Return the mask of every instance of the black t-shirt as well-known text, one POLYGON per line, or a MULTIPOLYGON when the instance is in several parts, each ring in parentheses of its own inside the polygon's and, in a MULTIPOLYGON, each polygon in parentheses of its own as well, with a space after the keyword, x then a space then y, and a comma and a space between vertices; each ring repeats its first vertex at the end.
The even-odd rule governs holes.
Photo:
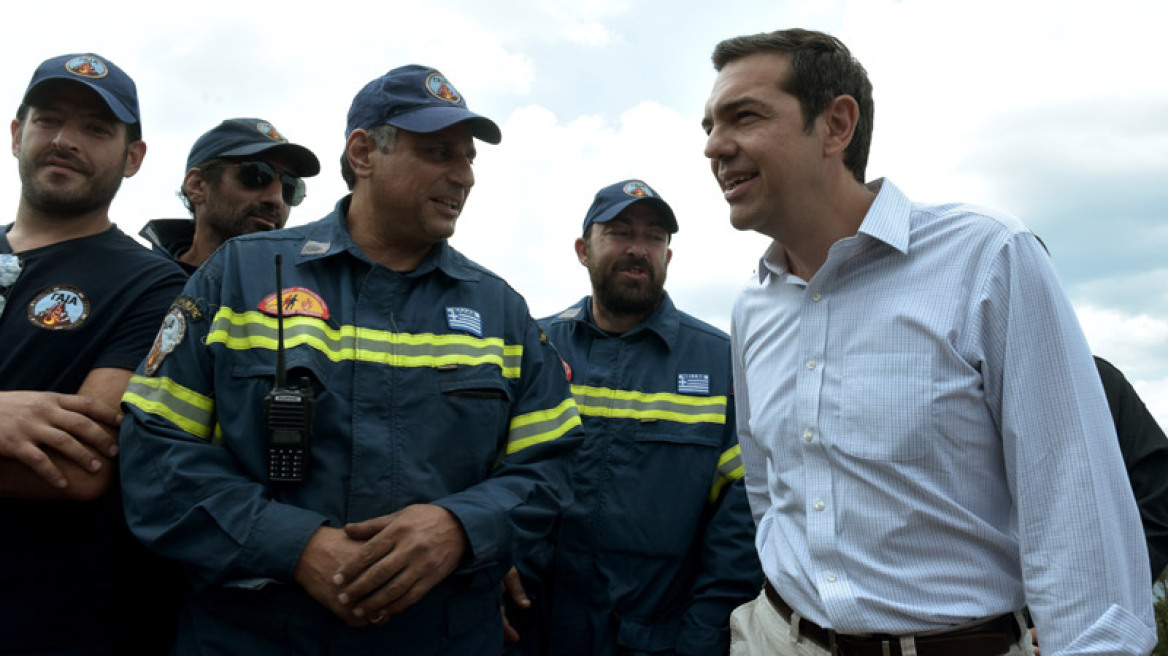
MULTIPOLYGON (((187 275, 171 261, 151 252, 113 226, 101 233, 18 253, 22 268, 16 281, 3 293, 6 301, 0 323, 0 390, 31 390, 75 393, 91 370, 108 367, 135 370, 148 351, 166 310, 181 291, 187 275)), ((115 632, 124 627, 127 566, 143 563, 141 547, 130 538, 123 517, 116 483, 103 497, 91 502, 0 499, 4 536, 0 541, 0 654, 116 641, 115 632)), ((6 226, 0 236, 0 253, 11 253, 6 226)))

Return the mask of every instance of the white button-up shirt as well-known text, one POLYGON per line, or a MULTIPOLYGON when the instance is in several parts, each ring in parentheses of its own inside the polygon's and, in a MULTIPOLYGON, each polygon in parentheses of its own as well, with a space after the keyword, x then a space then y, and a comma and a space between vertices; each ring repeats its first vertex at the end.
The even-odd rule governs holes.
POLYGON ((1006 215, 965 205, 916 205, 885 180, 857 235, 834 244, 825 263, 809 282, 790 274, 782 245, 774 244, 736 303, 732 323, 735 385, 742 456, 764 572, 780 593, 804 618, 845 633, 917 633, 1005 613, 1029 604, 1045 654, 1090 653, 1141 654, 1155 645, 1146 546, 1101 384, 1077 320, 1044 250, 1020 222, 1006 215))

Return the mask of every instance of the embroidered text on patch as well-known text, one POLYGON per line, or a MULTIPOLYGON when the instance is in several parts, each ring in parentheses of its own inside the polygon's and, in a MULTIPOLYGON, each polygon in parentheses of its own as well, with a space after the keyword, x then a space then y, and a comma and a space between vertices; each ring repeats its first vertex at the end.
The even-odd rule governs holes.
POLYGON ((446 307, 445 311, 447 320, 448 327, 452 330, 461 330, 472 334, 478 337, 483 337, 482 326, 482 318, 479 312, 470 308, 462 307, 446 307))
POLYGON ((37 295, 29 304, 27 314, 28 320, 34 325, 51 330, 67 330, 76 328, 83 324, 89 316, 90 304, 88 297, 79 288, 66 285, 59 285, 48 289, 37 295))
POLYGON ((678 375, 677 390, 679 394, 702 395, 708 395, 710 390, 710 382, 709 375, 705 374, 690 374, 682 373, 678 375))

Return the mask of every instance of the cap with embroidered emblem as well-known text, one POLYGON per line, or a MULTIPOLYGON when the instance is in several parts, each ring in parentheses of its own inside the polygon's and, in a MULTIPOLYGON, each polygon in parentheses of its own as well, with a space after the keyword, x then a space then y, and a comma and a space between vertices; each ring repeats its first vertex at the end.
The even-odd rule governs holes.
POLYGON ((188 170, 215 158, 235 158, 267 153, 284 155, 293 168, 292 172, 299 177, 309 177, 317 175, 320 170, 320 164, 316 156, 307 148, 290 142, 268 121, 258 118, 233 118, 224 121, 198 138, 190 151, 187 162, 188 170))
POLYGON ((654 207, 665 221, 668 232, 672 234, 678 232, 678 224, 672 209, 664 199, 645 182, 635 179, 615 183, 605 187, 598 191, 584 219, 583 228, 584 233, 594 223, 604 223, 612 220, 628 207, 637 203, 647 203, 654 207))
POLYGON ((140 123, 139 107, 135 84, 128 75, 111 61, 93 53, 77 53, 57 56, 44 61, 35 71, 23 97, 22 104, 27 104, 37 87, 48 80, 69 80, 83 84, 95 91, 103 100, 119 121, 129 124, 140 123))
POLYGON ((469 110, 463 97, 448 79, 435 69, 418 65, 408 65, 393 69, 369 83, 356 94, 348 113, 346 137, 357 129, 367 129, 388 124, 411 132, 426 133, 436 132, 457 123, 467 122, 476 138, 491 144, 498 144, 501 140, 501 131, 493 121, 469 110))

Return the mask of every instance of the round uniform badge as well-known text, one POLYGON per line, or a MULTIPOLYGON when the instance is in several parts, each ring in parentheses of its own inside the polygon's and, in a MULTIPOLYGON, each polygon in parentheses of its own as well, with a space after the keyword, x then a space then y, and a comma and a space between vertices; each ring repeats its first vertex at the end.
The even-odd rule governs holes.
POLYGON ((430 74, 425 81, 425 86, 428 92, 434 97, 438 99, 458 104, 461 100, 461 95, 445 77, 440 73, 436 71, 430 74))
POLYGON ((149 376, 153 376, 157 371, 166 357, 183 341, 186 331, 186 320, 184 312, 178 307, 172 307, 164 318, 162 324, 145 361, 144 373, 149 376))
POLYGON ((90 311, 90 300, 79 288, 66 285, 58 285, 50 288, 40 293, 29 303, 27 313, 28 320, 34 325, 48 330, 70 330, 81 326, 88 318, 90 311))
POLYGON ((80 55, 71 59, 64 64, 67 71, 75 75, 92 78, 104 78, 108 73, 108 68, 100 58, 92 55, 80 55))
POLYGON ((287 140, 271 123, 264 121, 262 121, 256 124, 257 131, 264 136, 274 141, 281 142, 287 142, 287 140))

